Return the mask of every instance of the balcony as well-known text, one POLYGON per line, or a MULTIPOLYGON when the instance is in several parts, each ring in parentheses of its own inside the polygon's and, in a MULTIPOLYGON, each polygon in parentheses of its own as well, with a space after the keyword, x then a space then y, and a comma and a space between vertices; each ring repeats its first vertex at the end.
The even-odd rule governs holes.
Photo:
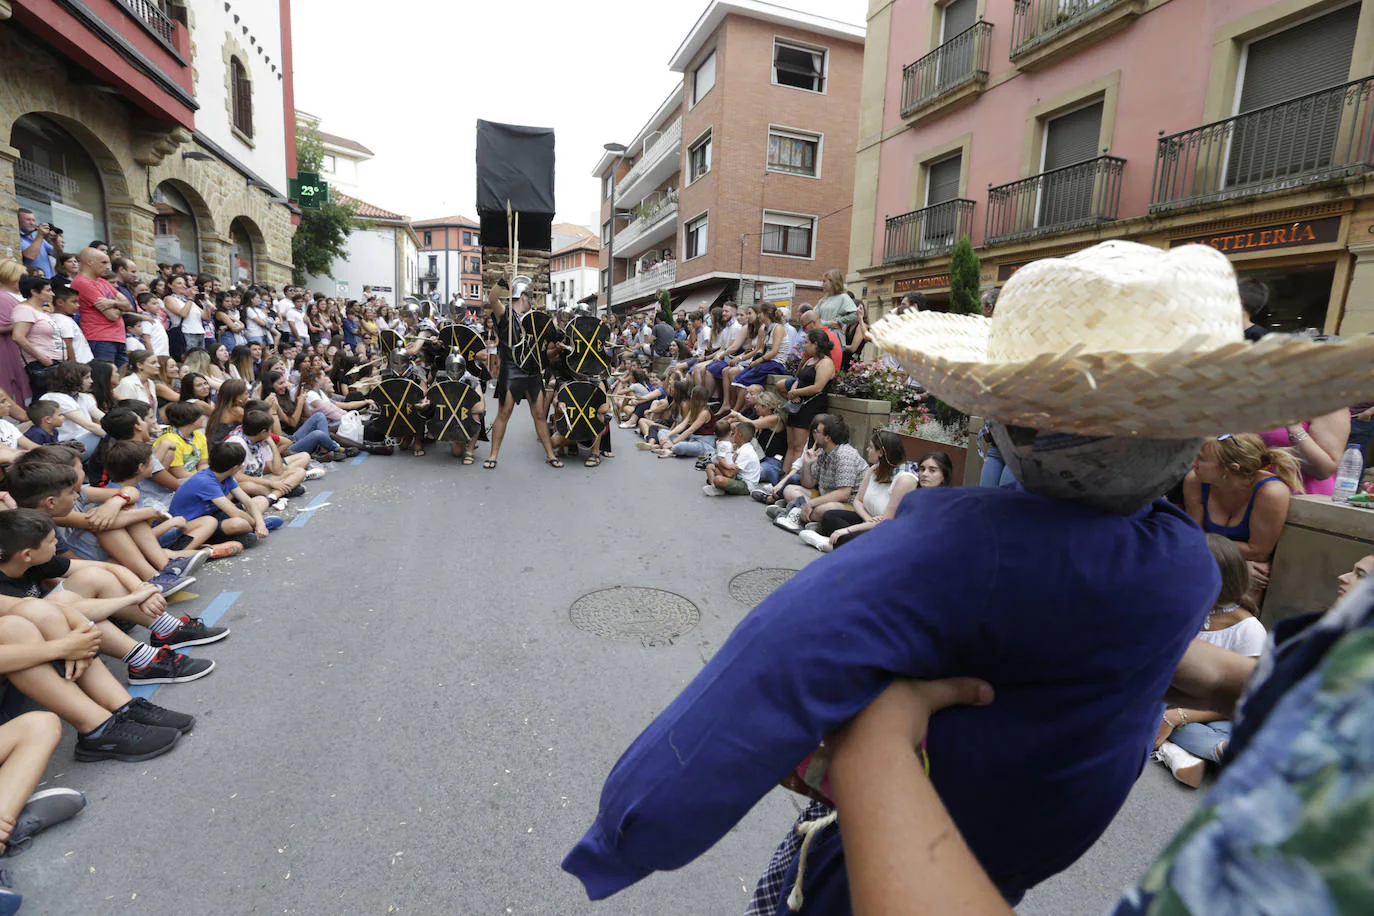
POLYGON ((651 145, 647 147, 637 163, 617 183, 615 201, 616 206, 622 206, 641 197, 679 171, 682 134, 682 123, 680 117, 651 145))
POLYGON ((883 264, 893 264, 921 259, 948 253, 961 236, 971 236, 975 201, 966 199, 956 199, 886 219, 883 264))
POLYGON ((616 233, 614 240, 615 256, 620 257, 632 257, 675 235, 678 209, 678 193, 675 189, 664 192, 660 192, 647 199, 634 209, 635 217, 625 228, 616 233))
POLYGON ((1010 58, 1021 70, 1032 70, 1056 60, 1123 28, 1145 11, 1145 0, 1015 0, 1013 17, 1010 58))
POLYGON ((1117 218, 1125 160, 1117 157, 1101 156, 989 189, 988 205, 984 243, 991 244, 1033 237, 1111 221, 1117 218))
POLYGON ((1159 139, 1150 210, 1157 212, 1239 198, 1352 176, 1374 169, 1374 76, 1340 85, 1159 139))
POLYGON ((174 44, 177 23, 164 12, 154 0, 117 0, 120 4, 130 11, 134 16, 146 25, 157 35, 170 44, 174 44))
POLYGON ((669 288, 676 282, 677 264, 675 258, 662 261, 613 287, 613 304, 623 304, 632 299, 655 294, 661 289, 669 288))
POLYGON ((992 24, 981 21, 954 36, 926 55, 903 68, 901 114, 903 118, 921 117, 971 99, 982 91, 988 77, 992 24))

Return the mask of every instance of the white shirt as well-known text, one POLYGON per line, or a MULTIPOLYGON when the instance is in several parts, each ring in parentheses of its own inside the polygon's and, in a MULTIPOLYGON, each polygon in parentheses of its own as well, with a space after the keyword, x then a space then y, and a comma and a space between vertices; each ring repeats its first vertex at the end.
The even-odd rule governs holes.
POLYGON ((183 300, 189 309, 182 323, 183 333, 193 335, 204 335, 205 331, 202 310, 199 304, 194 300, 183 300))
POLYGON ((270 321, 264 308, 249 306, 244 311, 244 320, 245 328, 243 333, 250 341, 259 340, 266 340, 269 336, 270 321))
POLYGON ((893 488, 900 477, 905 476, 916 478, 916 474, 906 469, 900 469, 894 472, 892 479, 886 484, 873 479, 874 469, 870 468, 867 474, 867 487, 864 494, 863 505, 870 515, 888 517, 893 488))
POLYGON ((293 333, 297 338, 304 339, 308 339, 308 325, 304 313, 293 304, 285 313, 285 318, 293 333))
POLYGON ((58 432, 58 442, 67 442, 88 434, 88 430, 73 420, 66 417, 67 414, 76 412, 83 415, 85 420, 92 421, 91 411, 98 409, 93 396, 86 392, 75 396, 66 393, 48 392, 39 399, 55 402, 64 416, 64 421, 58 432))
POLYGON ((1199 633, 1197 638, 1224 649, 1252 658, 1260 656, 1267 642, 1266 630, 1257 618, 1250 616, 1229 627, 1219 630, 1204 630, 1199 633))
POLYGON ((140 329, 147 337, 153 353, 161 358, 170 355, 168 334, 160 319, 151 315, 145 315, 141 321, 140 329))
POLYGON ((117 400, 137 400, 154 407, 156 406, 156 390, 154 381, 142 382, 136 374, 129 374, 112 390, 117 400))
POLYGON ((0 446, 12 449, 19 449, 19 440, 22 434, 16 425, 7 419, 4 419, 0 421, 0 446))
POLYGON ((58 328, 61 336, 64 340, 72 340, 75 361, 82 363, 90 363, 94 357, 82 330, 72 317, 54 312, 51 317, 58 328))
POLYGON ((759 481, 761 473, 761 464, 753 442, 749 442, 737 450, 732 457, 732 463, 739 469, 736 479, 742 481, 751 489, 755 488, 759 481))

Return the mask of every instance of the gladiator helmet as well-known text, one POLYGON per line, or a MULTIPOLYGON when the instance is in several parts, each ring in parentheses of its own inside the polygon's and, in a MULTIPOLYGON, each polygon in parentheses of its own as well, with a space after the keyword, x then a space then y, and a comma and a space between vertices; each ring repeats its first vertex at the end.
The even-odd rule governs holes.
POLYGON ((393 349, 389 355, 388 368, 398 376, 406 376, 411 366, 411 358, 407 349, 404 346, 393 349))

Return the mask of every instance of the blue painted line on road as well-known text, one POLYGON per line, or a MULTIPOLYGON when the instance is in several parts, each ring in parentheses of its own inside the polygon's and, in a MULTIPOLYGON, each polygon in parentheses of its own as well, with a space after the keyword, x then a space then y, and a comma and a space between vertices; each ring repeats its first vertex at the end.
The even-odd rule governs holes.
POLYGON ((321 491, 307 506, 302 509, 294 519, 290 522, 288 527, 295 528, 304 527, 315 513, 313 510, 327 501, 332 494, 332 491, 321 491))
POLYGON ((370 453, 365 451, 360 453, 351 461, 352 465, 356 466, 362 464, 367 458, 370 453))
MULTIPOLYGON (((223 592, 213 600, 199 616, 207 626, 213 626, 221 619, 241 596, 242 592, 223 592)), ((131 696, 148 699, 153 696, 161 685, 131 685, 128 689, 131 696)), ((188 649, 178 650, 178 654, 190 654, 188 649)))

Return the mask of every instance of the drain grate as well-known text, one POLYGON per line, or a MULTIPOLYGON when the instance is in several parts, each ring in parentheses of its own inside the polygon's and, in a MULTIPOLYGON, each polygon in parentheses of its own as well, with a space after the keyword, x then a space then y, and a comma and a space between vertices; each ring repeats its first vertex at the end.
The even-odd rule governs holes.
POLYGON ((796 574, 799 570, 783 568, 757 568, 737 575, 730 580, 728 587, 730 594, 734 599, 751 608, 759 604, 773 592, 796 574))
POLYGON ((700 622, 700 611, 690 600, 671 592, 643 587, 615 587, 583 595, 572 604, 569 615, 572 623, 580 629, 597 636, 617 641, 638 642, 646 647, 671 646, 676 638, 692 630, 700 622))

